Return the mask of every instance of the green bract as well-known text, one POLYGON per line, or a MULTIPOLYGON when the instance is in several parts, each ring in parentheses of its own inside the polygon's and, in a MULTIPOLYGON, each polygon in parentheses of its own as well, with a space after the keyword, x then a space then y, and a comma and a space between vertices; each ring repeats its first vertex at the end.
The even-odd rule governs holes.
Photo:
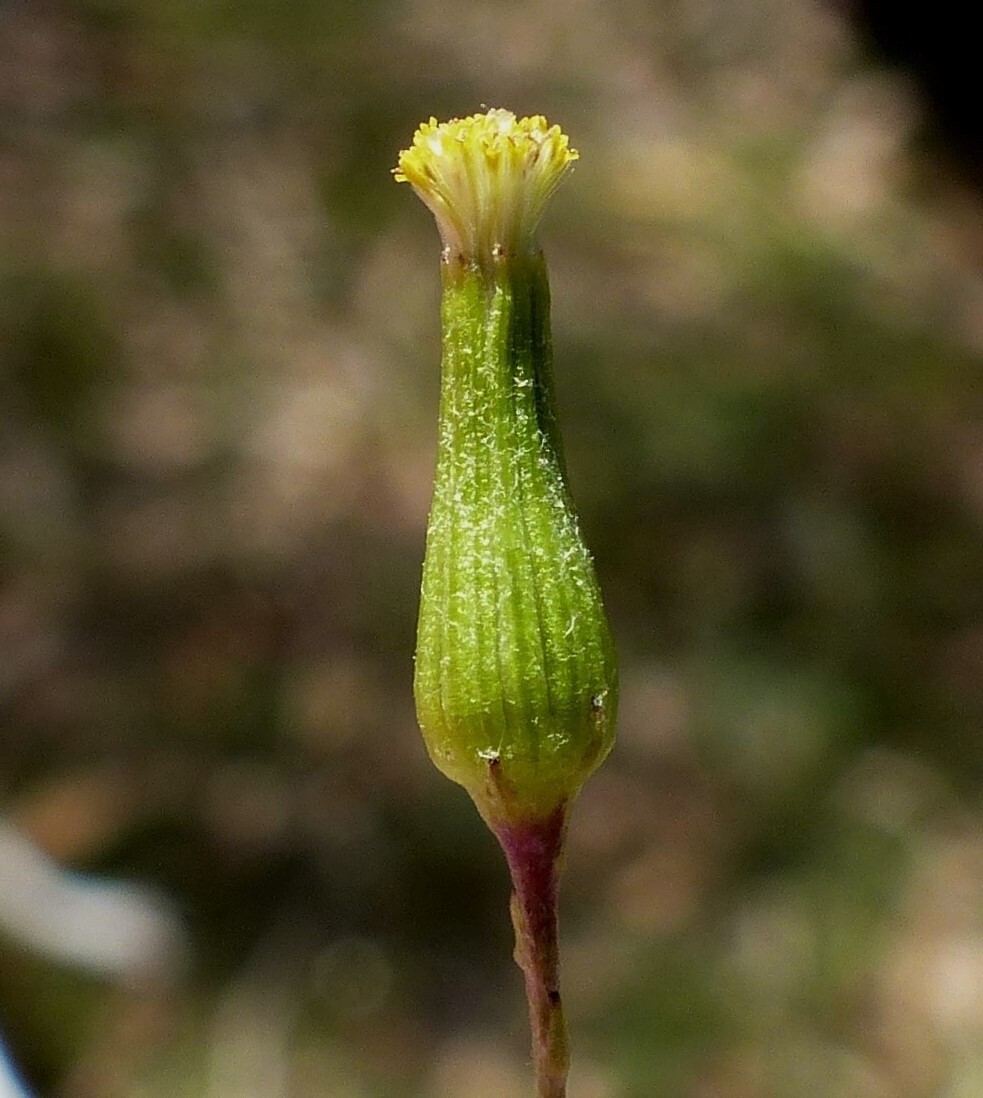
POLYGON ((466 788, 489 823, 546 818, 567 803, 612 746, 617 699, 615 655, 589 551, 584 544, 567 486, 553 397, 547 272, 534 235, 544 204, 576 156, 562 133, 539 117, 519 120, 502 110, 424 127, 401 158, 396 178, 409 181, 436 215, 443 240, 443 348, 438 461, 424 568, 415 673, 416 712, 434 764, 466 788))

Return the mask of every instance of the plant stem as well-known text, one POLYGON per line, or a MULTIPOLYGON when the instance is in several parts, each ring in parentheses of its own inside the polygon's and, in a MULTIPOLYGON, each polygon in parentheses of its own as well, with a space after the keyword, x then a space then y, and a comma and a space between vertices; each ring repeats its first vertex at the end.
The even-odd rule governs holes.
POLYGON ((565 1098, 569 1061, 567 1034, 560 993, 557 906, 560 859, 566 824, 566 804, 545 820, 500 824, 494 829, 507 859, 514 889, 511 899, 511 913, 516 937, 515 960, 523 972, 530 1019, 537 1098, 565 1098))

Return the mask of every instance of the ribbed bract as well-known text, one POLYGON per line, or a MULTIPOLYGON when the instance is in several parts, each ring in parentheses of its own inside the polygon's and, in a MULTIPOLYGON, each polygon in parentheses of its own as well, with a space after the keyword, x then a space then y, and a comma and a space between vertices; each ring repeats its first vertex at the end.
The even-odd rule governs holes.
POLYGON ((435 765, 469 790, 484 815, 491 820, 543 817, 570 799, 611 747, 617 701, 616 659, 590 555, 583 541, 567 486, 552 392, 548 281, 542 255, 500 258, 491 266, 445 264, 442 314, 444 331, 438 460, 424 568, 415 673, 416 713, 435 765))

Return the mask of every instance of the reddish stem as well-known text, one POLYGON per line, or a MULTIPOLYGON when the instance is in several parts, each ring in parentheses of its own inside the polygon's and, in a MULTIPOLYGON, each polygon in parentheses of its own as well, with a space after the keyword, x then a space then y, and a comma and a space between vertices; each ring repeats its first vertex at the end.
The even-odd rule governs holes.
POLYGON ((516 936, 515 959, 524 974, 532 1034, 532 1052, 536 1076, 537 1098, 565 1098, 569 1059, 567 1037, 559 986, 559 964, 557 910, 559 864, 565 834, 566 808, 564 804, 547 820, 497 824, 494 829, 507 859, 514 889, 511 900, 511 913, 516 936))

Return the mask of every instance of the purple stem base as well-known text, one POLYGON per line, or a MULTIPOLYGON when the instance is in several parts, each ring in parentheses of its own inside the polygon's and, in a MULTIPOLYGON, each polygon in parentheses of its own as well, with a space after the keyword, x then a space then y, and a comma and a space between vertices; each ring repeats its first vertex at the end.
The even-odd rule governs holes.
POLYGON ((545 820, 499 823, 492 827, 505 853, 513 884, 511 911, 516 938, 515 959, 524 976, 532 1034, 532 1051, 536 1076, 537 1098, 565 1098, 569 1061, 568 1043, 559 985, 559 965, 557 907, 559 866, 566 826, 566 804, 545 820))

